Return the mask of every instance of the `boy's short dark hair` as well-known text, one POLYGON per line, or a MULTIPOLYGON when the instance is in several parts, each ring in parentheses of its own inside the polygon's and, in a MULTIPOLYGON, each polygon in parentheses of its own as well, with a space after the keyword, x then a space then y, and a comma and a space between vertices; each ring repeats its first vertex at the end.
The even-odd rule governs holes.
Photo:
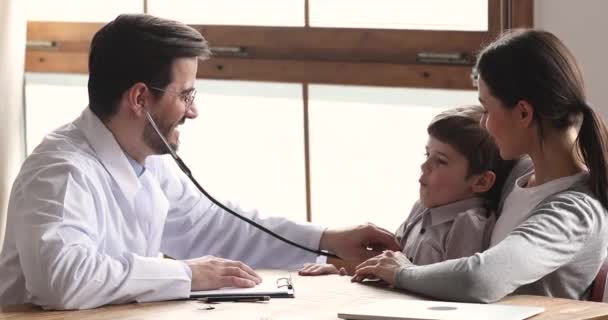
POLYGON ((480 122, 484 112, 481 106, 472 105, 453 108, 445 111, 436 116, 427 127, 427 131, 430 136, 453 147, 467 159, 468 163, 468 168, 467 177, 473 175, 482 173, 489 170, 495 173, 496 177, 496 181, 489 191, 482 195, 489 201, 489 206, 494 210, 498 203, 503 184, 514 162, 502 159, 497 146, 487 130, 481 127, 480 122))
MULTIPOLYGON (((206 58, 211 55, 205 38, 196 30, 180 22, 160 18, 144 14, 125 14, 118 17, 101 28, 94 36, 91 43, 89 59, 89 79, 88 83, 89 101, 89 107, 101 120, 106 120, 117 112, 119 101, 123 93, 135 83, 140 82, 160 88, 165 88, 172 80, 171 68, 174 60, 178 58, 195 57, 206 58)), ((151 91, 157 97, 162 96, 163 92, 151 91)))

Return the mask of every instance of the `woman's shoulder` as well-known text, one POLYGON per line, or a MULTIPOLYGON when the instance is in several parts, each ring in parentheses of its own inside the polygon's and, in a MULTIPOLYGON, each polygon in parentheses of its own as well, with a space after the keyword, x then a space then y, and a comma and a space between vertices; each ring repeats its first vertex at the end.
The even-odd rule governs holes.
POLYGON ((546 205, 557 205, 561 204, 569 207, 574 206, 582 208, 587 208, 602 212, 606 212, 606 208, 604 208, 599 199, 592 190, 590 184, 589 175, 585 174, 575 181, 571 186, 564 190, 556 193, 549 196, 539 203, 539 206, 546 205))
POLYGON ((500 213, 505 200, 509 194, 513 191, 517 179, 529 173, 534 170, 533 163, 529 156, 525 155, 518 159, 515 163, 504 182, 499 203, 497 212, 500 213))
POLYGON ((549 196, 540 202, 532 212, 532 216, 543 213, 551 215, 567 224, 571 224, 591 226, 597 226, 601 225, 605 228, 608 222, 608 211, 601 203, 590 187, 588 175, 585 175, 566 190, 561 191, 549 196))

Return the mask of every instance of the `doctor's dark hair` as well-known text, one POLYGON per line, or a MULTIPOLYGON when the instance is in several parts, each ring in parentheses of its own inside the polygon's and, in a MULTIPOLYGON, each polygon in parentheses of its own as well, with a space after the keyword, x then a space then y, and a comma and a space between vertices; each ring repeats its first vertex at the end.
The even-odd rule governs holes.
POLYGON ((558 130, 581 126, 576 142, 577 151, 589 170, 592 189, 604 207, 608 207, 607 183, 608 132, 604 122, 586 101, 583 78, 582 73, 573 55, 559 39, 549 32, 531 29, 520 29, 505 33, 481 51, 478 57, 474 75, 482 78, 493 96, 499 99, 503 108, 512 109, 520 101, 527 101, 533 108, 533 120, 537 124, 540 136, 544 139, 544 130, 548 127, 558 130))
MULTIPOLYGON (((118 103, 124 92, 136 83, 141 82, 149 86, 164 88, 172 81, 172 62, 178 58, 207 58, 211 55, 207 42, 198 31, 180 22, 159 18, 144 14, 125 14, 118 17, 101 28, 94 36, 90 45, 88 90, 89 96, 89 107, 100 119, 106 120, 116 113, 118 109, 118 103)), ((158 98, 164 93, 153 89, 152 94, 158 98)))
POLYGON ((467 159, 468 165, 467 178, 473 175, 480 174, 487 171, 491 171, 495 174, 496 178, 494 183, 490 190, 481 195, 487 200, 489 209, 494 210, 497 208, 503 185, 509 172, 513 166, 514 161, 504 160, 500 157, 500 153, 498 148, 488 131, 481 127, 480 122, 484 112, 482 107, 477 105, 472 105, 453 108, 446 110, 435 117, 427 127, 427 131, 430 136, 454 148, 467 159))

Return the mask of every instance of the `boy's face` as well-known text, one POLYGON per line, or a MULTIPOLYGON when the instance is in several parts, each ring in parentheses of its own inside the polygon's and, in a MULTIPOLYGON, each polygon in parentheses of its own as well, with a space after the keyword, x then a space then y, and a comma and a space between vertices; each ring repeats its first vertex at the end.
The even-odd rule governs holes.
POLYGON ((474 176, 467 178, 468 164, 468 160, 460 153, 450 145, 442 142, 432 137, 429 137, 426 148, 426 152, 427 160, 421 165, 420 190, 420 201, 426 208, 431 208, 440 206, 475 196, 472 188, 474 181, 474 176))

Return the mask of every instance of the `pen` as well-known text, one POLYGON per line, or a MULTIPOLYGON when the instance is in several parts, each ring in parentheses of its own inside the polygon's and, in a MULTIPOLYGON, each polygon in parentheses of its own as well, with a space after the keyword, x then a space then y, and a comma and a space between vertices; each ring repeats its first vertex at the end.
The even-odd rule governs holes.
POLYGON ((200 301, 207 302, 207 303, 220 302, 251 302, 268 301, 270 300, 270 296, 219 296, 215 297, 209 297, 197 299, 200 301))

